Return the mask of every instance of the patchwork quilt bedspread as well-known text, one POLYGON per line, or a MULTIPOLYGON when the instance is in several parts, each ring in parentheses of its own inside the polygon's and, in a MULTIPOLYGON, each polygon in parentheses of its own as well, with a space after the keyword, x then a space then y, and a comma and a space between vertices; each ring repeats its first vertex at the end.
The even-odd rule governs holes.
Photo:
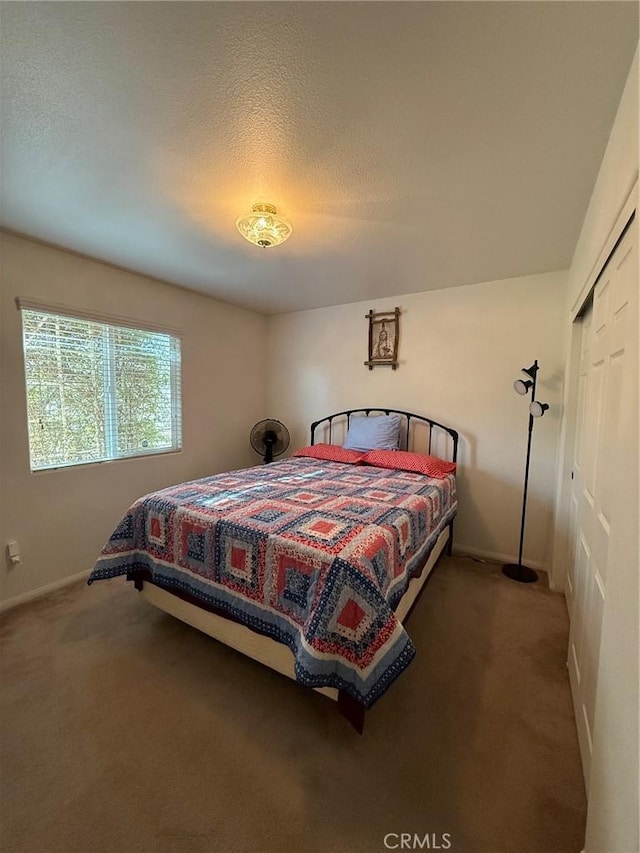
POLYGON ((88 582, 124 574, 150 573, 153 583, 220 611, 255 631, 288 645, 294 655, 297 681, 312 687, 326 686, 343 689, 369 709, 413 659, 415 648, 394 612, 411 579, 420 570, 443 528, 452 520, 457 510, 455 476, 434 480, 420 474, 304 458, 296 458, 180 484, 139 498, 123 517, 102 552, 88 582))

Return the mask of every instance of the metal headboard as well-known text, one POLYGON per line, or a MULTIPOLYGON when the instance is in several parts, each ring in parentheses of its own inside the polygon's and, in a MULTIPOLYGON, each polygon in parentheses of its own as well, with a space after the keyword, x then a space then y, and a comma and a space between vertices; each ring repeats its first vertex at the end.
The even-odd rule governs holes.
POLYGON ((442 431, 450 436, 452 448, 451 461, 456 462, 457 456, 459 433, 453 429, 424 416, 399 410, 372 407, 359 409, 347 410, 329 415, 311 424, 311 444, 313 445, 315 441, 316 430, 324 424, 325 431, 328 427, 328 443, 331 443, 334 420, 341 418, 346 418, 346 427, 348 428, 352 415, 364 415, 368 417, 372 412, 378 414, 397 414, 404 418, 404 427, 401 431, 401 449, 409 450, 412 432, 411 428, 412 424, 426 423, 429 427, 427 452, 431 453, 434 431, 442 431))

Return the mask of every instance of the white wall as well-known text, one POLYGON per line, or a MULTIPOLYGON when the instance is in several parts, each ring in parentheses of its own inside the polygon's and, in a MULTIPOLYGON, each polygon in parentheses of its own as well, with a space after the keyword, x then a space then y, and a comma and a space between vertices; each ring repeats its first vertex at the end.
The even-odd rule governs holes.
POLYGON ((255 463, 256 458, 247 441, 251 425, 265 415, 264 360, 268 320, 258 314, 9 234, 0 234, 1 276, 0 519, 0 601, 9 600, 90 568, 109 534, 130 503, 144 493, 181 481, 255 463), (30 473, 20 314, 13 301, 17 296, 171 325, 184 333, 182 348, 183 446, 182 452, 34 473, 30 473), (8 539, 18 539, 23 563, 13 567, 6 565, 4 550, 8 539))
MULTIPOLYGON (((626 462, 618 482, 618 513, 612 525, 611 550, 607 575, 607 597, 603 616, 585 850, 589 853, 631 853, 639 849, 639 755, 638 591, 639 577, 638 554, 638 324, 636 307, 634 331, 629 341, 630 363, 636 369, 627 374, 626 403, 635 416, 620 423, 619 451, 626 462)), ((603 260, 616 236, 612 231, 638 178, 639 135, 638 130, 639 70, 636 52, 593 192, 569 273, 568 303, 566 307, 564 324, 570 340, 572 312, 588 293, 597 264, 603 260)), ((572 402, 573 378, 568 371, 565 385, 568 395, 565 408, 567 420, 562 429, 560 479, 558 485, 558 509, 556 515, 556 546, 554 554, 554 576, 560 586, 564 577, 567 533, 566 489, 572 438, 572 402)))
POLYGON ((577 243, 569 273, 568 301, 570 309, 574 305, 585 285, 613 225, 638 177, 638 152, 639 148, 638 123, 639 81, 638 54, 637 50, 635 55, 620 103, 577 243))
POLYGON ((361 406, 386 406, 425 414, 460 431, 459 508, 455 537, 457 546, 511 559, 517 555, 528 418, 527 402, 512 391, 512 383, 536 357, 540 361, 539 398, 552 406, 534 430, 525 555, 531 563, 548 566, 563 367, 562 323, 567 273, 560 272, 499 281, 276 316, 270 322, 268 403, 270 416, 282 419, 292 431, 292 447, 307 444, 309 423, 331 412, 361 406), (402 308, 398 371, 380 367, 370 371, 363 364, 367 356, 367 310, 392 310, 396 305, 402 308))

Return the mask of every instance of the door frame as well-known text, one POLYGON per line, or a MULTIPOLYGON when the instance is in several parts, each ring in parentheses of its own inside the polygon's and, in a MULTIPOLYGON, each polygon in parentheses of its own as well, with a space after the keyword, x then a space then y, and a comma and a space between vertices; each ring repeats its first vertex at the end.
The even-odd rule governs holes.
POLYGON ((556 487, 552 557, 549 584, 552 589, 564 592, 567 574, 567 561, 570 543, 569 517, 570 481, 574 451, 577 410, 577 395, 580 358, 580 345, 581 335, 580 316, 590 302, 594 288, 609 259, 629 227, 640 227, 638 220, 638 181, 636 180, 584 284, 569 310, 569 326, 567 330, 565 347, 566 357, 563 402, 563 413, 561 423, 558 456, 558 473, 556 487), (634 214, 636 218, 632 224, 634 214))

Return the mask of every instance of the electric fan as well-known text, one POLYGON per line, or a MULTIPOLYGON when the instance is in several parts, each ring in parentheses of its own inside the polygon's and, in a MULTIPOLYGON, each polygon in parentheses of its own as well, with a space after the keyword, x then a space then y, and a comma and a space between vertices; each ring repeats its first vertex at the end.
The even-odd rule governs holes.
POLYGON ((251 445, 256 452, 262 455, 265 463, 271 463, 274 457, 279 455, 285 451, 289 445, 290 438, 288 430, 280 421, 273 419, 265 419, 255 424, 251 431, 250 438, 251 445))

